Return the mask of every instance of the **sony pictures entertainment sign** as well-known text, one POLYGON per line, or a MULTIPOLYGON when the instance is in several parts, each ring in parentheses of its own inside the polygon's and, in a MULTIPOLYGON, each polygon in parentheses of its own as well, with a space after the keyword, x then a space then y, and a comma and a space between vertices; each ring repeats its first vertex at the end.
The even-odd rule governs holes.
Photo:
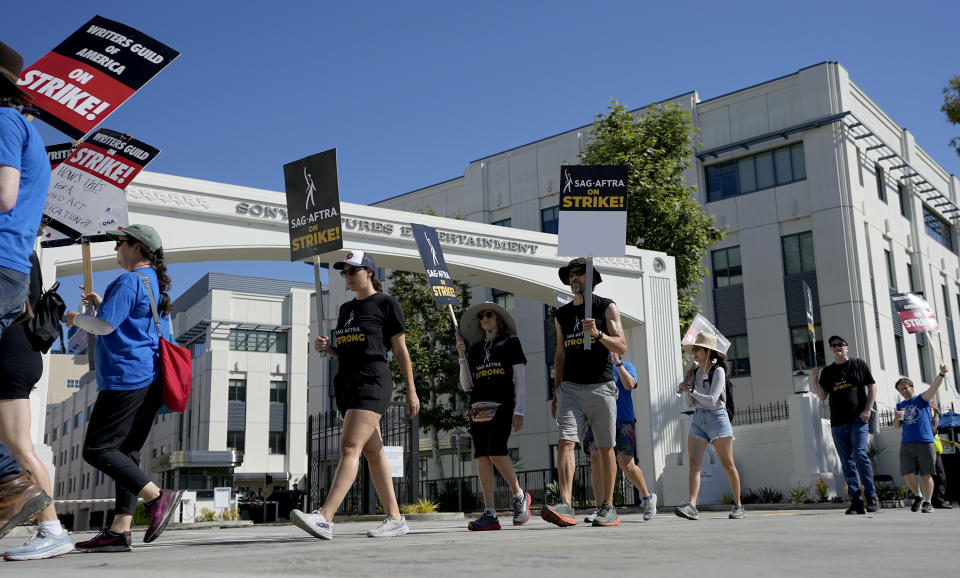
POLYGON ((317 255, 342 249, 343 245, 342 237, 337 167, 336 148, 284 165, 284 172, 290 240, 291 261, 301 261, 317 255))
POLYGON ((621 257, 625 255, 628 168, 624 166, 588 165, 568 165, 561 167, 561 187, 559 213, 559 236, 557 253, 562 256, 621 257))
POLYGON ((17 83, 32 99, 32 105, 38 109, 37 117, 75 139, 87 134, 179 55, 179 52, 124 24, 96 16, 39 60, 24 71, 17 83))

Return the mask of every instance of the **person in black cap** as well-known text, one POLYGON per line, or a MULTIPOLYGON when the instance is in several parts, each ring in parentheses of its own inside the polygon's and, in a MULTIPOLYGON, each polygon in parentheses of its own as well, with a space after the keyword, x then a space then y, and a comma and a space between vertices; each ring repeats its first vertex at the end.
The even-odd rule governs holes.
POLYGON ((0 248, 0 334, 22 314, 29 291, 31 265, 30 260, 48 192, 50 177, 50 165, 42 138, 22 112, 29 98, 17 85, 23 62, 22 56, 0 41, 0 248))
POLYGON ((851 503, 845 514, 861 514, 878 511, 879 505, 871 463, 868 456, 869 418, 876 398, 877 386, 867 363, 860 358, 850 357, 846 340, 835 334, 827 340, 836 362, 822 369, 813 368, 812 378, 818 397, 822 400, 829 399, 832 434, 841 463, 851 503), (861 483, 866 500, 866 506, 861 495, 861 483))
POLYGON ((294 508, 289 517, 298 527, 318 538, 329 540, 333 537, 333 517, 357 476, 361 451, 367 460, 374 485, 387 517, 381 526, 366 533, 370 537, 388 537, 406 534, 409 530, 405 520, 401 515, 395 493, 390 468, 385 455, 379 424, 392 399, 393 381, 386 354, 391 350, 406 384, 406 407, 411 418, 418 413, 420 405, 415 387, 411 361, 405 342, 405 326, 403 310, 395 297, 383 293, 381 282, 377 279, 373 257, 363 251, 350 251, 344 260, 333 265, 345 280, 347 287, 357 295, 354 299, 341 305, 334 335, 335 346, 326 335, 316 338, 314 345, 317 352, 326 352, 339 360, 338 372, 334 380, 337 407, 344 417, 340 452, 341 458, 326 501, 320 509, 309 514, 294 508))
MULTIPOLYGON (((552 411, 559 424, 558 464, 561 498, 557 503, 542 507, 541 515, 545 520, 560 526, 571 526, 577 523, 571 503, 574 468, 574 449, 577 442, 583 445, 587 422, 591 427, 603 467, 594 470, 603 475, 601 504, 592 524, 596 526, 616 526, 620 521, 612 502, 617 464, 614 450, 618 392, 610 359, 610 352, 623 355, 627 349, 618 309, 613 301, 593 294, 590 311, 586 312, 583 293, 586 286, 586 258, 576 258, 558 270, 562 282, 569 285, 574 295, 573 301, 556 310, 557 343, 554 366, 556 389, 553 396, 552 411), (584 351, 583 344, 586 339, 592 339, 592 348, 584 351)), ((594 267, 592 282, 594 286, 602 281, 601 273, 594 267)))

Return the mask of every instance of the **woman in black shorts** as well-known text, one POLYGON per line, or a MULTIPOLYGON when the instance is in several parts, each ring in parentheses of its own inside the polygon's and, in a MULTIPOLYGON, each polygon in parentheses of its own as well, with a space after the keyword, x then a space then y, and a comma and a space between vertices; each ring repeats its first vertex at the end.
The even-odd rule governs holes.
POLYGON ((524 367, 526 361, 520 341, 516 336, 516 324, 511 314, 504 308, 492 302, 485 302, 471 307, 462 315, 461 328, 465 337, 474 343, 467 353, 465 344, 458 340, 457 347, 460 358, 460 382, 462 388, 470 393, 472 425, 470 429, 485 508, 481 516, 467 525, 470 530, 500 530, 501 526, 496 514, 494 498, 494 466, 499 471, 511 488, 513 499, 513 525, 522 525, 529 520, 530 495, 521 489, 511 460, 508 456, 507 441, 512 431, 522 429, 526 391, 524 367))
POLYGON ((417 414, 420 406, 414 385, 412 367, 406 344, 403 312, 397 298, 383 293, 380 281, 376 277, 373 257, 362 251, 351 251, 343 261, 334 264, 334 269, 340 270, 348 288, 357 296, 340 307, 338 322, 334 334, 336 345, 331 345, 329 337, 320 335, 314 343, 317 352, 327 352, 339 360, 339 369, 334 381, 337 406, 343 415, 343 428, 341 438, 340 461, 327 498, 322 508, 312 513, 292 510, 290 518, 298 527, 319 538, 332 539, 332 519, 357 476, 361 451, 367 460, 374 485, 387 517, 381 526, 366 533, 370 537, 399 536, 408 532, 407 524, 401 515, 394 490, 391 471, 384 452, 379 423, 392 399, 393 381, 387 360, 387 350, 392 350, 406 384, 406 406, 411 418, 417 414))

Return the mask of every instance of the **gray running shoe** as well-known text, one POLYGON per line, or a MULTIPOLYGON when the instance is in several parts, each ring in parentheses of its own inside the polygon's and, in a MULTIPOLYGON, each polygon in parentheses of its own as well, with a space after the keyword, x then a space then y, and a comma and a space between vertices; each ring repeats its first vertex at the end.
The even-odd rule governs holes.
POLYGON ((700 517, 698 509, 690 503, 686 503, 682 505, 675 508, 674 512, 677 516, 691 520, 699 520, 700 517))
POLYGON ((620 525, 620 520, 615 507, 607 503, 603 503, 600 507, 592 524, 594 526, 601 526, 605 527, 610 526, 616 526, 620 525))
POLYGON ((74 547, 66 530, 61 528, 61 534, 57 536, 52 535, 42 528, 38 528, 32 537, 25 542, 21 547, 8 550, 4 555, 4 560, 14 561, 44 559, 62 555, 73 551, 74 547))
POLYGON ((585 523, 592 524, 596 518, 600 508, 599 506, 595 506, 593 510, 583 520, 585 523))
POLYGON ((734 505, 732 508, 730 513, 728 517, 731 519, 740 519, 744 518, 746 514, 743 505, 734 505))
POLYGON ((544 520, 559 526, 564 527, 573 526, 577 524, 574 510, 566 501, 562 499, 554 504, 544 506, 541 510, 541 516, 544 520))
POLYGON ((298 527, 319 539, 332 540, 333 535, 332 526, 334 525, 326 520, 319 510, 312 513, 306 513, 294 508, 290 513, 290 520, 298 527))
POLYGON ((931 513, 935 510, 934 509, 931 502, 927 501, 924 501, 921 508, 921 512, 924 513, 931 513))
POLYGON ((386 517, 384 521, 379 527, 367 532, 367 537, 376 538, 393 537, 403 535, 409 533, 409 528, 403 516, 399 520, 391 517, 386 517))
POLYGON ((514 497, 513 502, 513 525, 517 526, 525 524, 531 517, 529 506, 532 499, 529 493, 524 492, 522 497, 514 497))
POLYGON ((642 501, 643 511, 643 520, 648 521, 652 519, 656 516, 657 512, 658 497, 655 493, 651 493, 650 498, 642 501))

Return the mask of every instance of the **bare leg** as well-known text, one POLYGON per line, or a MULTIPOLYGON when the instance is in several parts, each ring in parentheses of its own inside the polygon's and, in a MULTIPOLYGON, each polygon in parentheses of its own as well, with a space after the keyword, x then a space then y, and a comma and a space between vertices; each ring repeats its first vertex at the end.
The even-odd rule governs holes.
POLYGON ((907 484, 909 488, 913 491, 915 495, 921 495, 921 492, 916 475, 914 474, 905 474, 904 477, 907 484))
POLYGON ((921 481, 924 499, 929 502, 932 498, 934 485, 934 481, 932 475, 921 475, 921 481))
POLYGON ((635 462, 633 456, 623 455, 617 455, 617 464, 631 482, 641 493, 644 498, 650 495, 642 472, 635 462))
POLYGON ((378 426, 381 415, 367 410, 350 409, 345 414, 341 438, 340 459, 327 499, 320 512, 327 521, 331 521, 356 478, 359 467, 359 460, 362 449, 378 426))
POLYGON ((688 448, 689 470, 688 476, 689 494, 689 501, 692 505, 696 506, 700 485, 700 473, 704 454, 708 443, 696 436, 690 435, 688 438, 688 448))
POLYGON ((558 441, 558 471, 560 486, 561 496, 568 504, 572 504, 572 485, 575 467, 575 459, 574 452, 575 442, 562 439, 558 441))
POLYGON ((392 518, 399 520, 401 515, 394 489, 391 470, 384 451, 379 425, 379 415, 373 412, 368 412, 376 417, 376 426, 371 436, 363 447, 363 453, 369 465, 372 480, 380 500, 383 505, 385 513, 392 518))
POLYGON ((595 504, 598 508, 602 503, 604 482, 604 473, 599 452, 595 450, 590 453, 591 479, 595 504))
MULTIPOLYGON (((30 433, 31 423, 31 416, 29 399, 14 399, 10 400, 0 400, 0 442, 4 443, 23 468, 31 472, 34 481, 39 486, 51 497, 55 497, 53 492, 48 470, 40 461, 35 452, 30 433)), ((50 522, 58 520, 54 504, 52 503, 38 514, 38 520, 42 522, 50 522)))
POLYGON ((489 456, 477 457, 477 470, 483 496, 483 499, 485 508, 495 509, 494 494, 494 476, 493 465, 489 456))
MULTIPOLYGON (((514 468, 513 463, 508 456, 491 456, 490 460, 510 487, 513 497, 522 492, 514 468)), ((494 487, 491 483, 491 490, 494 487)), ((491 476, 491 482, 493 478, 491 476)))
POLYGON ((739 474, 734 462, 733 455, 733 437, 716 438, 713 443, 714 447, 727 474, 733 496, 734 505, 741 505, 741 491, 739 474))
POLYGON ((598 447, 598 452, 601 459, 601 465, 604 473, 603 498, 603 503, 613 505, 613 496, 616 479, 617 465, 615 453, 613 447, 598 447))

